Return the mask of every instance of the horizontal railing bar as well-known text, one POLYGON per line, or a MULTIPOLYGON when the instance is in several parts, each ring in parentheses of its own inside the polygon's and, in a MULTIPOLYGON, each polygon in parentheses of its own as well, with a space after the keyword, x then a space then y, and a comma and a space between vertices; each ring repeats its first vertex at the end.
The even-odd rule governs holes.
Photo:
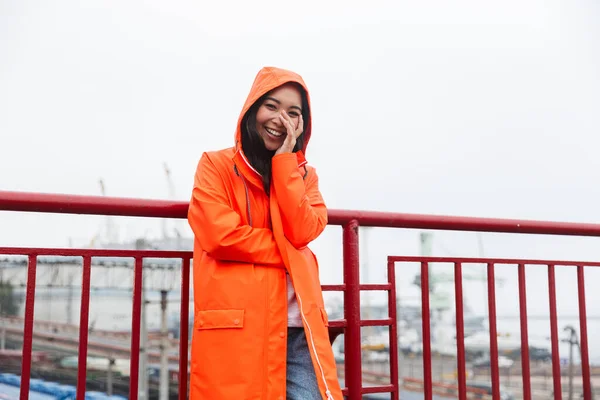
POLYGON ((387 291, 391 289, 392 288, 391 284, 387 283, 389 284, 361 284, 359 287, 360 290, 367 291, 387 291))
POLYGON ((345 291, 346 289, 346 285, 344 284, 341 284, 337 285, 323 285, 321 286, 323 291, 345 291))
POLYGON ((388 261, 395 262, 424 262, 451 263, 474 264, 485 264, 492 263, 498 265, 507 264, 516 266, 520 264, 531 265, 539 265, 543 266, 554 265, 557 267, 572 267, 582 265, 586 267, 600 267, 600 262, 565 261, 551 260, 531 260, 527 259, 481 258, 446 257, 432 257, 410 256, 388 256, 388 261))
POLYGON ((70 248, 33 248, 11 247, 0 247, 0 254, 19 256, 34 255, 42 257, 49 256, 81 257, 85 256, 94 257, 109 257, 132 258, 142 257, 145 258, 189 258, 193 255, 192 251, 170 250, 143 250, 99 249, 88 248, 84 249, 70 248))
MULTIPOLYGON (((532 234, 579 236, 600 236, 600 224, 558 222, 452 216, 411 214, 349 210, 328 210, 328 221, 329 225, 345 225, 354 219, 361 226, 420 229, 532 234)), ((0 191, 0 210, 9 211, 74 214, 105 215, 169 218, 187 218, 188 202, 97 196, 0 191)))
POLYGON ((397 228, 420 229, 506 233, 557 235, 576 236, 600 236, 600 224, 543 221, 490 218, 455 216, 411 214, 350 210, 330 210, 328 223, 332 225, 343 225, 352 220, 356 220, 360 226, 397 228))
POLYGON ((30 212, 74 214, 107 215, 170 218, 187 218, 188 202, 128 198, 123 198, 99 196, 88 196, 65 194, 56 194, 21 192, 0 191, 0 210, 30 212))
POLYGON ((393 391, 396 390, 396 386, 392 385, 386 385, 384 386, 375 386, 363 387, 361 391, 363 395, 364 394, 383 393, 389 392, 388 393, 393 391))
POLYGON ((390 326, 393 322, 394 321, 390 318, 386 319, 370 320, 361 320, 360 322, 360 326, 390 326))
POLYGON ((347 321, 345 320, 337 320, 333 321, 329 321, 329 327, 334 328, 343 328, 347 326, 347 321))

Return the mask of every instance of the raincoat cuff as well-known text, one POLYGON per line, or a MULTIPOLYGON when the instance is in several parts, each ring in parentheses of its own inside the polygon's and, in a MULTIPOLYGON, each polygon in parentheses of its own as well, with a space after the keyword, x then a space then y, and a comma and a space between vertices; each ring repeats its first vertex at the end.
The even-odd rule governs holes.
POLYGON ((283 170, 281 169, 289 170, 293 170, 297 169, 297 156, 293 153, 284 153, 276 155, 272 158, 272 166, 273 170, 283 170))
POLYGON ((294 167, 298 168, 302 167, 307 164, 307 162, 302 151, 299 151, 295 153, 284 153, 276 155, 272 158, 273 165, 277 164, 280 166, 284 165, 289 166, 293 165, 294 167))

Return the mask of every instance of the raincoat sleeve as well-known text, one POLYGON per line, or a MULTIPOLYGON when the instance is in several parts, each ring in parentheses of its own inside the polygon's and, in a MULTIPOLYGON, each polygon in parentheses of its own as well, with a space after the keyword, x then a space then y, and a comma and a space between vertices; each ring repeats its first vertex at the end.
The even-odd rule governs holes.
POLYGON ((223 180, 209 156, 205 153, 200 160, 195 177, 193 191, 188 213, 188 221, 203 250, 216 259, 277 266, 283 265, 283 261, 271 230, 264 228, 254 228, 243 223, 240 215, 230 207, 223 180))
POLYGON ((298 167, 298 159, 294 153, 285 153, 274 156, 272 160, 272 180, 282 218, 284 234, 293 246, 299 249, 304 247, 319 236, 327 224, 327 210, 318 187, 318 178, 314 168, 303 169, 298 167))

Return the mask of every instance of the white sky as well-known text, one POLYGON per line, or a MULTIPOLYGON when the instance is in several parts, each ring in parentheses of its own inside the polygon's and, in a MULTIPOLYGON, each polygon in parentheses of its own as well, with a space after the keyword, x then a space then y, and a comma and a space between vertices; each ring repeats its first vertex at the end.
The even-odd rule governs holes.
MULTIPOLYGON (((600 156, 600 24, 600 4, 596 1, 507 1, 496 4, 478 1, 318 1, 286 2, 264 1, 85 1, 42 2, 2 0, 0 6, 0 190, 99 195, 98 179, 104 179, 110 197, 170 198, 162 164, 169 163, 178 200, 189 200, 195 166, 202 152, 232 145, 236 119, 257 70, 268 64, 296 70, 306 79, 313 101, 314 132, 308 152, 309 162, 317 168, 324 197, 330 208, 571 221, 600 222, 600 156)), ((85 246, 104 224, 101 217, 49 216, 0 212, 0 246, 58 246, 85 246)), ((589 239, 484 235, 484 256, 559 258, 600 260, 599 240, 589 239)), ((380 230, 370 234, 367 260, 371 265, 367 280, 383 281, 386 254, 419 254, 416 231, 380 230)), ((315 244, 325 284, 341 280, 341 241, 338 228, 329 228, 315 244)), ((479 255, 475 234, 435 233, 434 255, 479 255)), ((160 235, 160 221, 128 218, 117 220, 121 239, 160 235)), ((531 269, 530 309, 547 314, 544 270, 531 269)), ((561 280, 561 310, 573 311, 574 275, 568 271, 561 280)), ((502 270, 511 286, 498 295, 514 299, 504 312, 516 314, 516 273, 502 270)), ((600 279, 600 274, 589 270, 588 293, 600 279)), ((484 299, 483 283, 469 291, 475 299, 484 299)), ((588 304, 598 304, 592 292, 588 304)))

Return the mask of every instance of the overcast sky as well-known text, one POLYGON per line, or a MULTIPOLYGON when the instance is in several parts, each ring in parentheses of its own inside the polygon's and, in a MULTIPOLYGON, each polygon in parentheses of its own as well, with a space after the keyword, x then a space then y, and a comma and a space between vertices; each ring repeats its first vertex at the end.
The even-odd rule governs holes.
MULTIPOLYGON (((322 191, 329 208, 591 222, 600 223, 600 24, 600 4, 596 1, 506 1, 495 4, 478 1, 262 1, 70 1, 54 2, 1 0, 0 13, 0 190, 100 195, 99 178, 105 181, 107 195, 123 197, 170 198, 163 162, 171 167, 176 199, 189 200, 194 170, 202 152, 232 146, 236 120, 257 71, 266 64, 291 69, 305 77, 313 100, 313 135, 307 155, 319 174, 322 191)), ((483 235, 483 254, 474 234, 435 233, 433 252, 437 255, 528 257, 600 260, 600 240, 483 235)), ((45 216, 0 212, 0 246, 85 246, 104 224, 102 217, 45 216)), ((368 234, 368 281, 383 281, 386 254, 420 254, 416 231, 380 230, 368 234)), ((324 283, 341 281, 341 230, 332 227, 315 243, 324 283)), ((120 239, 160 235, 159 220, 117 219, 120 239)), ((547 314, 545 270, 532 268, 529 282, 535 292, 530 298, 534 311, 547 314)), ((574 311, 575 275, 569 270, 560 278, 564 312, 574 311)), ((507 268, 498 274, 509 279, 500 295, 515 298, 515 271, 507 268)), ((478 283, 469 293, 483 311, 483 283, 478 283)), ((589 293, 600 275, 590 270, 589 293)), ((516 314, 515 301, 504 311, 516 314)), ((592 292, 588 304, 600 302, 592 292)))

